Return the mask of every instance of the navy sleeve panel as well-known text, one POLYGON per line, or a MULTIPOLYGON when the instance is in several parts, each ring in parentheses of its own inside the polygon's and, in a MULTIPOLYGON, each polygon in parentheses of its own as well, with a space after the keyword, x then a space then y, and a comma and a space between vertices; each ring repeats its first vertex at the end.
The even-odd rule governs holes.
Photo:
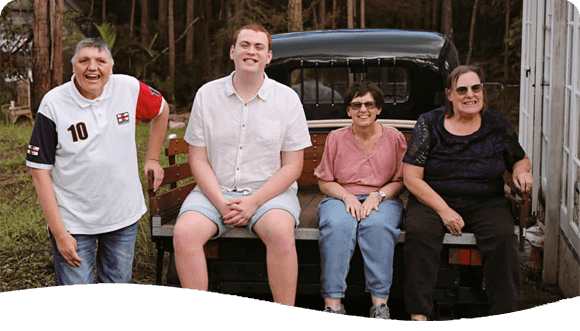
POLYGON ((34 163, 51 165, 55 163, 55 157, 57 144, 58 140, 55 123, 50 119, 41 113, 38 113, 35 122, 33 131, 27 151, 26 160, 34 163))

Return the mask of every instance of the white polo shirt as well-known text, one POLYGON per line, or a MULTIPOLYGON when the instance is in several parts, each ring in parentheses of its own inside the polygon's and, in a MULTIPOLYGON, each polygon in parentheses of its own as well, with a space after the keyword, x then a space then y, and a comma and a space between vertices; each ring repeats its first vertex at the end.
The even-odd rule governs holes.
POLYGON ((85 99, 74 85, 74 75, 71 81, 53 89, 44 96, 40 105, 27 154, 27 167, 50 170, 52 183, 61 216, 67 231, 72 234, 98 234, 117 230, 132 224, 140 219, 146 210, 142 187, 140 182, 135 137, 135 127, 137 119, 153 119, 161 113, 165 102, 160 93, 130 76, 122 75, 111 75, 100 96, 93 100, 85 99))
MULTIPOLYGON (((184 138, 190 145, 207 148, 210 164, 223 190, 257 190, 277 172, 281 165, 280 151, 288 152, 301 150, 311 146, 310 137, 303 108, 298 95, 291 88, 266 77, 262 86, 256 95, 246 103, 236 95, 232 82, 233 74, 207 83, 198 90, 193 105, 191 114, 184 138)), ((297 187, 296 182, 290 187, 296 191, 297 187)))

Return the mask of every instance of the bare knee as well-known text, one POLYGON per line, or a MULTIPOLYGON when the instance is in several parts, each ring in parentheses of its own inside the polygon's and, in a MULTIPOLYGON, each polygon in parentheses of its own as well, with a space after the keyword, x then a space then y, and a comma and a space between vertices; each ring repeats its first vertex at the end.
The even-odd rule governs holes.
POLYGON ((294 233, 295 221, 291 214, 282 210, 272 210, 267 213, 255 224, 254 229, 256 233, 262 240, 268 249, 274 249, 280 253, 285 252, 291 253, 295 251, 295 237, 294 233))
POLYGON ((174 228, 173 239, 174 249, 177 251, 183 251, 199 249, 216 233, 217 227, 213 222, 196 212, 186 212, 178 219, 174 228))

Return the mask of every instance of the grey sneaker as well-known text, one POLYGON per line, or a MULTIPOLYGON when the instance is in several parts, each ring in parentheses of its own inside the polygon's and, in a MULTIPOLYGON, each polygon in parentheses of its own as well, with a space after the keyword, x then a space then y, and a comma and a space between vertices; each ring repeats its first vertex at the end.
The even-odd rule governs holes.
POLYGON ((370 309, 370 317, 372 318, 385 319, 390 319, 390 315, 389 308, 384 304, 380 304, 370 309))
POLYGON ((337 314, 346 315, 346 311, 345 310, 344 305, 341 304, 340 308, 337 310, 335 310, 330 307, 326 307, 324 310, 324 312, 332 313, 337 314))

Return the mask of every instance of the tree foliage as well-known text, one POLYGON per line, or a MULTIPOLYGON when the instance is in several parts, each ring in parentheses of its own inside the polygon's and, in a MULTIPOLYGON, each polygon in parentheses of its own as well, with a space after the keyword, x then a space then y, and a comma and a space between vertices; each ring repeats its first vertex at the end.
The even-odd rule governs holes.
MULTIPOLYGON (((172 96, 177 107, 189 108, 198 87, 210 80, 230 73, 233 68, 229 53, 233 31, 246 24, 258 23, 267 28, 272 34, 288 32, 290 27, 298 21, 297 17, 289 15, 290 4, 301 4, 301 30, 328 28, 348 28, 347 4, 351 3, 353 27, 410 29, 436 31, 450 35, 460 53, 460 61, 464 63, 470 48, 470 28, 473 20, 473 27, 470 62, 483 67, 489 80, 507 83, 517 83, 519 76, 519 52, 521 41, 521 16, 522 0, 479 0, 477 14, 472 18, 473 0, 291 0, 223 0, 209 1, 203 0, 173 1, 173 26, 174 52, 169 52, 170 36, 168 30, 168 0, 133 1, 137 4, 133 9, 132 1, 75 0, 81 11, 72 15, 70 11, 65 13, 65 23, 72 22, 77 28, 68 28, 62 37, 65 47, 78 41, 82 36, 101 37, 111 44, 115 62, 114 72, 130 74, 172 96), (170 56, 174 56, 175 80, 170 79, 170 56), (504 61, 506 57, 510 73, 504 76, 504 61), (506 1, 510 1, 510 12, 506 20, 506 1), (145 41, 141 39, 149 33, 145 41)), ((17 66, 5 66, 10 57, 2 53, 2 73, 5 78, 9 71, 18 72, 17 66)), ((14 32, 10 38, 16 41, 19 37, 12 26, 3 29, 14 32)), ((19 0, 30 4, 31 0, 19 0)))

